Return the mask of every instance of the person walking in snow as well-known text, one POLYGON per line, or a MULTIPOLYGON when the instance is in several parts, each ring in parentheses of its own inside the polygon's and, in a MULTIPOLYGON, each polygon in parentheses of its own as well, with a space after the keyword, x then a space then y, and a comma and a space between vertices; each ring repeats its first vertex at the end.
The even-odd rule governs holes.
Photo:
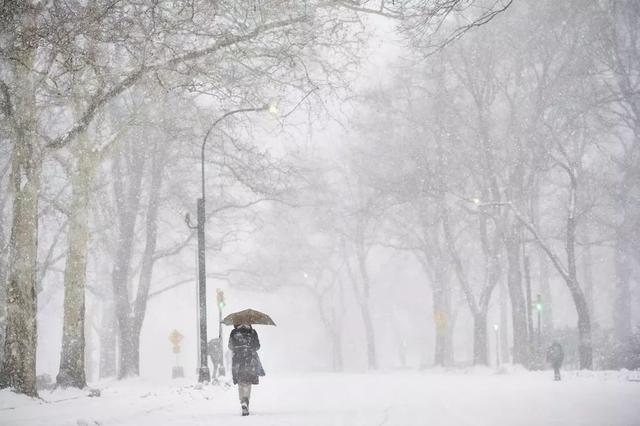
POLYGON ((219 376, 224 376, 225 372, 223 354, 222 342, 220 338, 214 338, 209 341, 207 347, 209 357, 210 357, 213 366, 212 377, 212 381, 217 382, 219 376))
POLYGON ((228 346, 232 353, 232 375, 233 383, 238 385, 239 396, 242 409, 242 416, 249 415, 249 403, 252 384, 257 385, 259 382, 259 376, 264 376, 265 374, 259 358, 257 352, 260 348, 260 344, 257 332, 248 324, 234 325, 234 330, 230 333, 228 346))
POLYGON ((550 362, 554 370, 554 381, 561 381, 560 370, 564 357, 563 349, 559 342, 554 341, 547 351, 547 361, 550 362))

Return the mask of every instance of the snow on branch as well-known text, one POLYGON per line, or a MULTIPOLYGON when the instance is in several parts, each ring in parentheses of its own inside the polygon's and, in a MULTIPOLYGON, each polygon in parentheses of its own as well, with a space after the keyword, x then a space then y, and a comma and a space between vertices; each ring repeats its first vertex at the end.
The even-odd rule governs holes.
POLYGON ((307 20, 306 16, 298 17, 257 26, 251 31, 242 35, 230 36, 216 42, 211 46, 202 49, 191 51, 154 65, 144 65, 125 78, 108 91, 99 93, 92 99, 84 113, 73 127, 67 132, 47 144, 47 148, 52 149, 62 148, 75 138, 78 134, 86 130, 99 110, 108 102, 134 85, 145 76, 160 69, 199 59, 228 47, 250 40, 265 32, 299 23, 307 20))
POLYGON ((478 207, 485 207, 506 206, 511 210, 518 221, 527 228, 527 229, 533 236, 536 241, 547 255, 552 262, 557 271, 558 271, 565 280, 569 280, 569 273, 561 261, 557 254, 555 254, 549 245, 543 240, 535 226, 520 213, 518 209, 510 202, 497 202, 483 203, 480 202, 476 203, 478 207))

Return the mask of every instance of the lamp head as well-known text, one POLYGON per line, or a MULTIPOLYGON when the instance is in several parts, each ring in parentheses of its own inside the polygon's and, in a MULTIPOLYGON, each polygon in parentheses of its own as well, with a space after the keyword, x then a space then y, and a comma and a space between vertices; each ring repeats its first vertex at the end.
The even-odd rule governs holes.
POLYGON ((279 109, 276 103, 270 103, 268 106, 268 112, 275 116, 279 115, 279 109))

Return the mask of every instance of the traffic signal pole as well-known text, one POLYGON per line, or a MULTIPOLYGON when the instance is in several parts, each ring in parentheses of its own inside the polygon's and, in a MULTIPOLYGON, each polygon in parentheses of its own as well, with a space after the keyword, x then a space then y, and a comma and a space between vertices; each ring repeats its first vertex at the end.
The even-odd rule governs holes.
POLYGON ((219 334, 218 338, 219 350, 220 357, 218 361, 221 363, 216 367, 214 364, 214 371, 216 371, 218 376, 224 376, 226 373, 224 363, 224 349, 222 333, 222 319, 223 315, 222 313, 225 306, 224 292, 220 289, 216 289, 216 295, 219 318, 218 324, 219 328, 219 334))
POLYGON ((224 293, 221 289, 217 289, 216 292, 216 298, 218 307, 219 319, 218 323, 219 325, 219 337, 221 344, 222 342, 222 311, 225 305, 224 293))
POLYGON ((219 338, 222 342, 222 309, 220 306, 218 311, 219 315, 219 338))

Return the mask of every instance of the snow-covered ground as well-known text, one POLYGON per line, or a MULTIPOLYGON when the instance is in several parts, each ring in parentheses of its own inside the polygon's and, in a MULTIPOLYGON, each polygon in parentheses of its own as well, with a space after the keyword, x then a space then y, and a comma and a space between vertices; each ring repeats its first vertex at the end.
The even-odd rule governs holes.
POLYGON ((564 372, 563 382, 552 382, 550 372, 509 371, 504 374, 496 374, 490 370, 471 370, 353 374, 306 374, 282 376, 274 374, 266 377, 253 391, 250 417, 241 417, 236 388, 225 386, 198 386, 186 380, 157 383, 140 379, 99 383, 101 397, 88 397, 86 391, 42 391, 40 400, 19 396, 5 390, 0 392, 0 425, 44 425, 49 426, 78 425, 129 425, 134 426, 157 425, 275 425, 279 426, 296 425, 348 426, 367 425, 426 425, 435 426, 458 425, 490 426, 509 425, 592 425, 596 426, 640 425, 640 382, 627 380, 636 375, 626 372, 564 372))

